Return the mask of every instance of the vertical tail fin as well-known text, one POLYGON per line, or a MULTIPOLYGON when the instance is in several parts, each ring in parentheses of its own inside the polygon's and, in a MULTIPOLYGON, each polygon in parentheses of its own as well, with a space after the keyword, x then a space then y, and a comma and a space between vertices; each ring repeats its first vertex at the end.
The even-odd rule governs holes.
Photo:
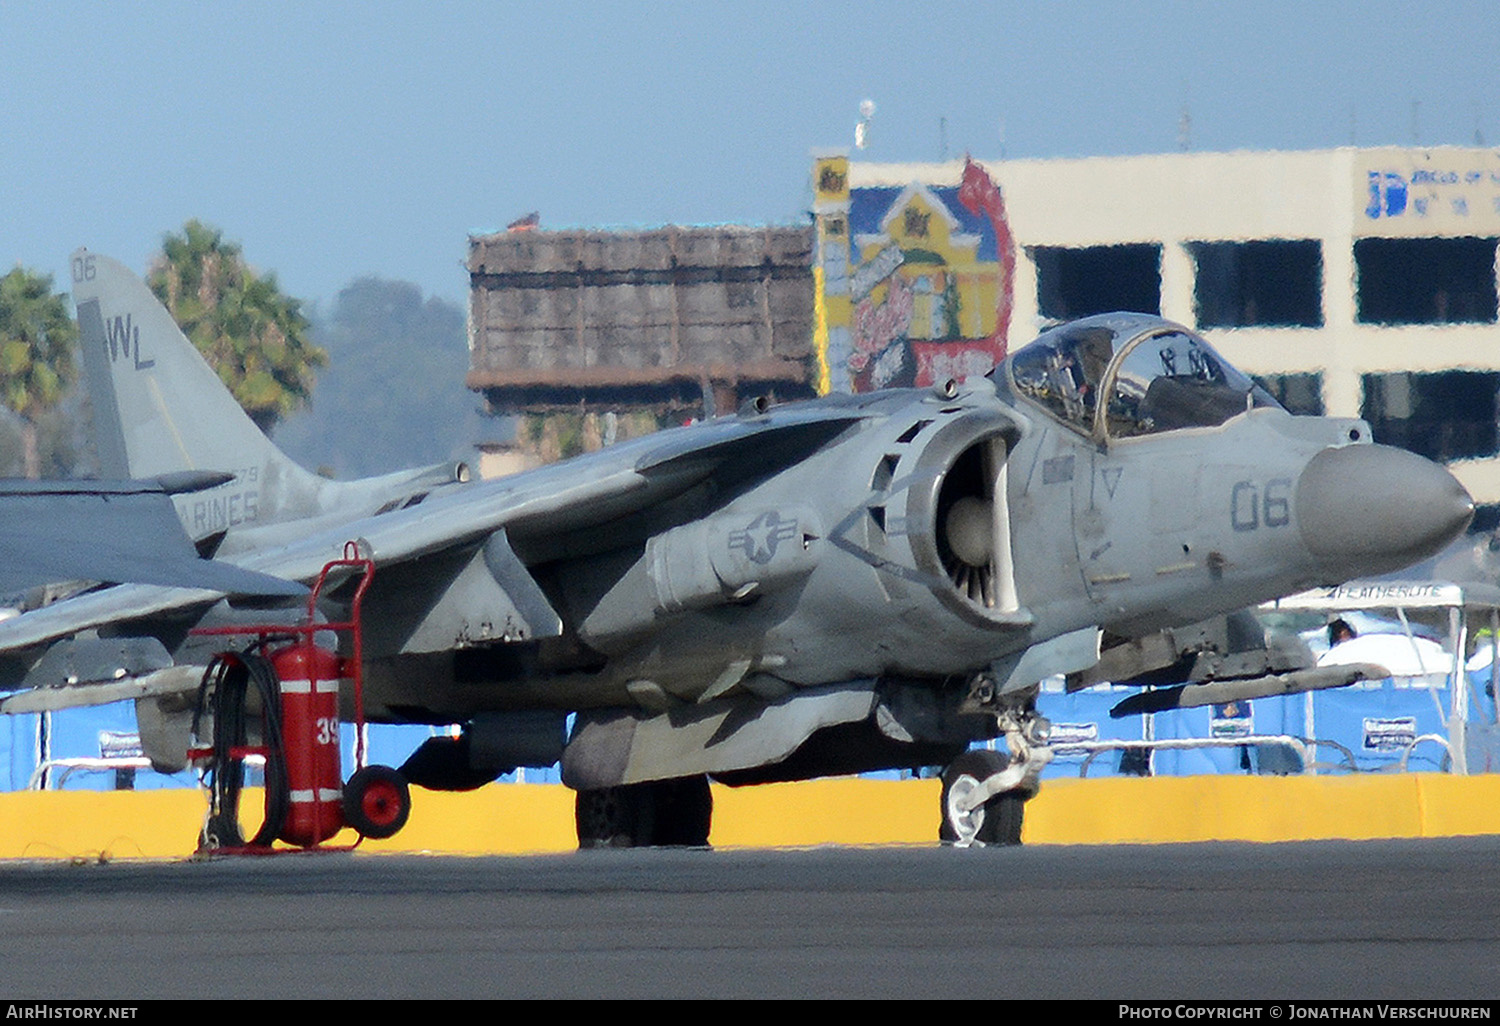
POLYGON ((283 519, 317 512, 322 482, 282 453, 252 422, 145 283, 117 261, 79 249, 70 262, 86 379, 94 409, 95 432, 103 472, 109 477, 145 479, 183 471, 223 471, 237 475, 233 481, 185 500, 178 508, 190 535, 199 539, 242 523, 283 519))

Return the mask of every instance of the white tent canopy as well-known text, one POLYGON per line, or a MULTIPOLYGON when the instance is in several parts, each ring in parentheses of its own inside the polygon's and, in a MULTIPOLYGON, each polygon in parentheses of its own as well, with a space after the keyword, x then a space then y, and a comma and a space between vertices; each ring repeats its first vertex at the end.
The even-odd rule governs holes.
POLYGON ((1357 663, 1375 663, 1388 669, 1393 677, 1423 677, 1433 675, 1433 683, 1440 686, 1454 668, 1454 657, 1438 643, 1422 637, 1386 633, 1362 635, 1337 644, 1319 658, 1319 666, 1342 665, 1357 663))

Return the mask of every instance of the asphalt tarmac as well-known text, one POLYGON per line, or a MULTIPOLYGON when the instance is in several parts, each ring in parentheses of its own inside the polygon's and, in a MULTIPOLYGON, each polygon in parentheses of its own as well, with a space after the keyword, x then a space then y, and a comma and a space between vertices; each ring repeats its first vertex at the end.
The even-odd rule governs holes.
POLYGON ((1500 996, 1500 837, 1449 840, 986 849, 904 848, 592 851, 560 856, 455 859, 334 854, 180 863, 0 864, 0 1000, 199 998, 523 998, 530 997, 1295 999, 1493 999, 1500 996))

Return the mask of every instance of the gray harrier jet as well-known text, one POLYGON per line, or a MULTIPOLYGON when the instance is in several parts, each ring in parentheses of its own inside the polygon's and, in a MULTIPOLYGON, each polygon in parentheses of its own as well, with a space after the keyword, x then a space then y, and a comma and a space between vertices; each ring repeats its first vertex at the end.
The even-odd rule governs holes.
MULTIPOLYGON (((306 582, 351 539, 379 567, 364 603, 366 708, 375 721, 463 724, 462 736, 430 740, 402 767, 415 784, 470 789, 513 767, 560 763, 576 792, 581 844, 704 844, 712 815, 708 781, 749 784, 891 768, 945 767, 942 832, 962 843, 1018 841, 1022 811, 1049 756, 1047 723, 1034 710, 1039 681, 1060 673, 1086 685, 1108 665, 1128 677, 1184 660, 1234 667, 1240 695, 1344 684, 1231 651, 1209 660, 1216 634, 1189 626, 1309 586, 1392 570, 1433 554, 1467 527, 1472 500, 1441 466, 1375 443, 1362 420, 1292 416, 1190 330, 1156 317, 1117 313, 1059 326, 1017 351, 990 374, 925 390, 898 390, 742 411, 502 479, 468 484, 465 473, 444 467, 352 483, 320 481, 292 463, 252 426, 146 288, 118 263, 81 251, 72 261, 76 302, 107 467, 141 477, 183 470, 233 471, 234 482, 178 501, 183 522, 202 547, 243 568, 306 582), (1004 739, 996 751, 968 749, 987 738, 1004 739)), ((49 651, 92 629, 161 640, 179 669, 200 666, 210 654, 186 629, 245 618, 215 590, 126 585, 76 597, 0 625, 0 651, 23 676, 49 651)), ((165 767, 181 764, 188 726, 178 695, 154 694, 138 701, 147 753, 165 767)), ((38 691, 87 689, 30 675, 38 691)))

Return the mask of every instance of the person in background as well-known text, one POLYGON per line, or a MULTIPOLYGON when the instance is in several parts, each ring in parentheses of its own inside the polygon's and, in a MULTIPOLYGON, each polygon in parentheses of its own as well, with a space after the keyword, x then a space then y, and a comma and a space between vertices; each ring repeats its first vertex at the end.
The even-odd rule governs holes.
POLYGON ((1348 622, 1341 618, 1337 618, 1329 623, 1327 628, 1330 648, 1346 641, 1351 640, 1357 636, 1356 632, 1348 622))

